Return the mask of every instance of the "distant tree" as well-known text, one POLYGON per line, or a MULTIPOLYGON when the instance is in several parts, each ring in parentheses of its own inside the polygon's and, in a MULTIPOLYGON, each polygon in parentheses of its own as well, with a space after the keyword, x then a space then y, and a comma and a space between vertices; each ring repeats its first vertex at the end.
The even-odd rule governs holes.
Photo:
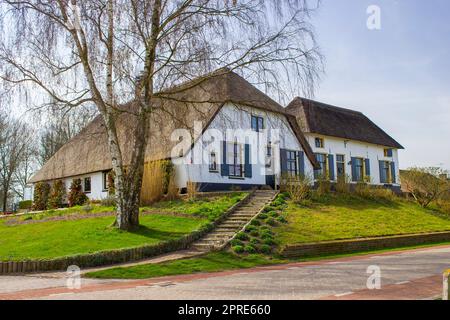
POLYGON ((283 92, 283 87, 311 93, 320 72, 322 59, 315 41, 313 29, 309 22, 310 14, 316 9, 318 1, 298 0, 235 0, 97 0, 93 1, 69 0, 44 1, 40 0, 0 0, 0 24, 9 30, 0 36, 0 78, 12 85, 27 91, 39 90, 49 96, 55 104, 66 106, 71 111, 82 105, 94 103, 103 120, 108 139, 110 157, 115 175, 115 194, 117 205, 116 225, 123 230, 135 229, 139 224, 139 208, 145 159, 145 152, 149 138, 150 114, 166 102, 172 102, 175 94, 199 85, 209 77, 222 75, 231 70, 237 70, 267 90, 283 92), (125 163, 117 129, 118 117, 122 111, 134 117, 135 126, 129 143, 131 148, 130 160, 125 163), (123 110, 118 107, 129 100, 134 102, 135 110, 123 110), (175 85, 200 76, 199 81, 182 88, 175 85), (210 74, 211 70, 222 68, 222 73, 210 74))
POLYGON ((421 168, 415 167, 401 172, 401 181, 402 185, 414 198, 421 206, 425 208, 445 194, 450 191, 450 184, 448 180, 443 177, 443 171, 441 168, 433 167, 421 168))
POLYGON ((81 107, 76 109, 72 112, 65 112, 59 108, 52 106, 47 109, 45 116, 45 122, 40 133, 38 152, 38 163, 42 166, 64 145, 81 131, 93 119, 96 114, 95 109, 87 107, 81 107))
POLYGON ((0 188, 2 191, 1 200, 2 198, 2 210, 6 211, 8 207, 8 202, 11 198, 15 187, 18 181, 16 179, 21 169, 28 158, 27 150, 32 138, 32 134, 27 125, 9 115, 4 114, 0 116, 0 188))

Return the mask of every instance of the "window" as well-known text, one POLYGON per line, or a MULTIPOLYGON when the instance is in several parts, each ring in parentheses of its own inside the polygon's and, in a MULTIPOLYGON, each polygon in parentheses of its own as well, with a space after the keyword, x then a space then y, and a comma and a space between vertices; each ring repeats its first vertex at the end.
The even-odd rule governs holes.
POLYGON ((346 175, 346 171, 345 166, 346 168, 345 160, 345 156, 343 155, 336 155, 337 174, 338 177, 342 177, 346 175))
POLYGON ((322 177, 326 177, 327 175, 328 162, 328 158, 326 154, 316 154, 316 158, 321 168, 317 170, 315 170, 314 175, 315 175, 315 179, 318 179, 322 177))
POLYGON ((322 138, 315 138, 315 144, 316 148, 324 148, 324 139, 322 138))
POLYGON ((217 159, 216 153, 215 152, 211 152, 210 154, 209 165, 209 171, 212 172, 218 172, 217 159))
POLYGON ((261 117, 256 116, 252 116, 251 121, 252 130, 258 132, 262 132, 260 131, 264 130, 264 119, 261 117))
POLYGON ((85 178, 84 179, 84 192, 86 193, 90 193, 91 191, 91 178, 89 177, 85 178))
POLYGON ((266 168, 268 168, 272 167, 272 162, 273 148, 271 143, 270 141, 267 147, 266 154, 265 165, 266 163, 266 168))
POLYGON ((242 154, 243 154, 242 149, 242 145, 236 142, 232 143, 229 143, 227 149, 228 153, 227 158, 227 162, 229 165, 229 176, 232 177, 237 177, 241 178, 243 175, 242 154))
POLYGON ((287 151, 287 171, 290 176, 296 176, 298 172, 298 168, 297 153, 296 151, 287 151))
POLYGON ((103 171, 103 191, 108 191, 109 187, 108 182, 108 177, 110 172, 109 171, 105 171, 104 173, 103 171))
POLYGON ((363 182, 364 180, 364 159, 360 158, 355 158, 355 165, 354 163, 355 169, 355 181, 363 182))
POLYGON ((393 155, 392 149, 384 149, 384 156, 387 157, 392 157, 393 155))
POLYGON ((392 183, 392 176, 391 165, 389 161, 382 161, 381 164, 381 178, 380 176, 381 183, 392 183))
POLYGON ((272 145, 271 142, 269 142, 267 148, 267 157, 272 157, 273 151, 272 145))

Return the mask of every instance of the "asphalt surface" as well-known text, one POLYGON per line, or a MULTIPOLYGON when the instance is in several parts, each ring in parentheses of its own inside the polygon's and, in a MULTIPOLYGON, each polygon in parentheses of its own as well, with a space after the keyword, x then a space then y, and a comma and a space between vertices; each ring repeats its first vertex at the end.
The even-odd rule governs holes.
MULTIPOLYGON (((201 274, 134 281, 82 280, 81 290, 67 290, 65 273, 24 276, 0 277, 0 299, 77 299, 88 300, 93 299, 148 300, 188 300, 205 299, 260 300, 271 299, 275 300, 348 299, 430 299, 440 296, 442 289, 442 272, 450 267, 450 246, 432 248, 312 262, 296 263, 286 265, 208 274, 201 274), (379 271, 381 289, 369 290, 367 286, 368 279, 375 280, 373 270, 379 271)), ((371 285, 377 282, 369 281, 371 285)))

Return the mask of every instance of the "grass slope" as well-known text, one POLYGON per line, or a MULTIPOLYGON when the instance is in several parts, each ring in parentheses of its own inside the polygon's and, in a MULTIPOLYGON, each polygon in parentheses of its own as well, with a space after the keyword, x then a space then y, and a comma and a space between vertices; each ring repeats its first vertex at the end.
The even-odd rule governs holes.
POLYGON ((154 264, 148 264, 125 268, 115 268, 89 273, 84 276, 91 278, 110 279, 144 279, 164 276, 179 275, 206 272, 216 272, 228 270, 251 268, 255 266, 279 264, 287 261, 273 259, 260 255, 254 255, 240 256, 227 252, 209 253, 205 256, 154 264))
POLYGON ((449 217, 431 210, 425 209, 410 201, 399 199, 392 201, 381 201, 367 200, 352 196, 341 196, 330 195, 319 200, 307 207, 302 207, 290 202, 286 214, 289 224, 279 226, 275 230, 280 245, 356 238, 432 232, 446 231, 450 230, 450 221, 449 217))
POLYGON ((134 232, 124 232, 111 227, 115 217, 92 218, 88 219, 38 223, 26 225, 6 226, 4 222, 0 222, 0 260, 4 261, 11 260, 43 259, 98 252, 106 250, 141 246, 154 244, 164 241, 177 238, 198 229, 208 221, 204 219, 194 219, 179 217, 158 215, 141 216, 141 227, 134 232))

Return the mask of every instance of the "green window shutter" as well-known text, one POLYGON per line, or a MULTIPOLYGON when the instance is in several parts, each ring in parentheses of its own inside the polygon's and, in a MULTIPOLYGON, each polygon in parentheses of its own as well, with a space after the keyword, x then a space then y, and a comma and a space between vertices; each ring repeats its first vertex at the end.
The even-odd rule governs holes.
POLYGON ((280 155, 281 169, 281 173, 287 173, 287 150, 283 149, 280 149, 280 155))
POLYGON ((392 183, 395 184, 396 184, 396 167, 395 162, 392 162, 391 165, 391 171, 392 183))
POLYGON ((366 176, 369 176, 370 178, 371 174, 370 161, 370 159, 365 159, 365 172, 366 176))
POLYGON ((387 179, 384 168, 385 164, 385 162, 383 161, 379 161, 380 175, 380 183, 387 183, 387 179))
POLYGON ((227 163, 227 145, 226 141, 222 141, 222 158, 221 171, 221 175, 225 177, 229 176, 229 167, 227 163))
POLYGON ((352 175, 352 181, 354 182, 358 182, 357 176, 357 172, 356 163, 357 159, 353 157, 351 159, 352 175))
POLYGON ((328 156, 329 175, 329 179, 333 181, 335 180, 335 176, 334 159, 334 155, 330 154, 328 156))
POLYGON ((251 154, 251 149, 249 144, 246 144, 245 147, 245 169, 244 167, 245 173, 245 178, 252 178, 252 173, 251 154))
POLYGON ((300 175, 305 176, 305 156, 303 151, 299 151, 298 154, 299 169, 299 173, 300 175))

